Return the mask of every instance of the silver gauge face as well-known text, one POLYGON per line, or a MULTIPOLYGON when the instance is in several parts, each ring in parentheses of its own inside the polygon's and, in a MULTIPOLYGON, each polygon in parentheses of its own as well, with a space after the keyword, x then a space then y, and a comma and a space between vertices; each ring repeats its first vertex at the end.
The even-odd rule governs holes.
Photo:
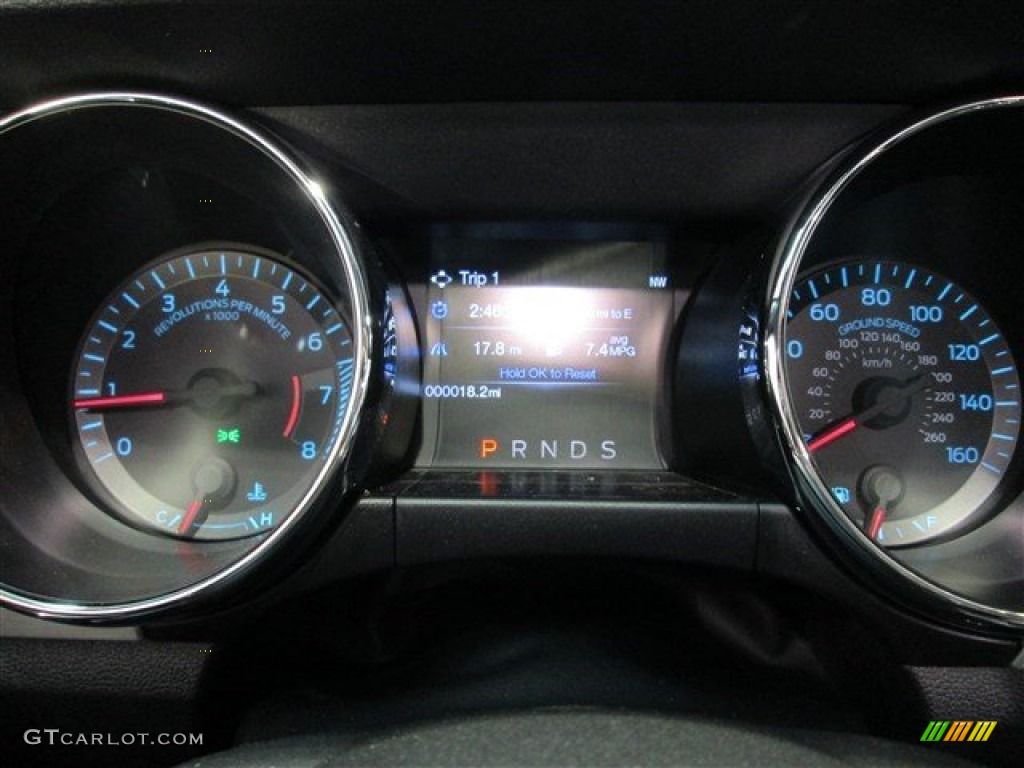
POLYGON ((952 281, 926 269, 894 261, 850 261, 812 272, 797 279, 790 299, 784 352, 794 413, 815 468, 840 507, 869 538, 886 547, 913 545, 944 537, 983 521, 1006 477, 1020 436, 1020 381, 1014 357, 999 327, 976 299, 952 281))
POLYGON ((312 486, 337 441, 350 401, 354 361, 349 324, 310 276, 266 254, 233 249, 203 249, 151 263, 116 289, 103 303, 82 338, 70 396, 72 418, 86 475, 124 519, 171 536, 196 539, 234 538, 269 531, 286 518, 312 486))
POLYGON ((36 104, 0 120, 4 159, 13 170, 10 193, 26 203, 26 215, 13 218, 12 251, 26 303, 54 312, 43 291, 59 273, 64 318, 80 312, 82 319, 44 346, 25 381, 46 379, 45 397, 33 392, 54 455, 73 454, 62 465, 81 493, 38 476, 12 487, 15 496, 35 488, 36 505, 2 511, 30 547, 7 553, 0 563, 0 602, 37 615, 87 622, 135 620, 192 604, 199 596, 226 595, 290 543, 327 521, 329 492, 345 493, 360 478, 349 467, 369 388, 375 338, 368 266, 354 228, 322 173, 262 129, 213 106, 162 94, 113 90, 79 94, 36 104), (29 565, 26 550, 39 558, 29 565))

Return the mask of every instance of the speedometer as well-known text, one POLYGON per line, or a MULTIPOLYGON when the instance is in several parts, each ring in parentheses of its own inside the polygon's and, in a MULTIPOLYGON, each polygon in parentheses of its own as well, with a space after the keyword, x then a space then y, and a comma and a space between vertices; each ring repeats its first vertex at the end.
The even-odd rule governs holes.
POLYGON ((958 284, 924 268, 888 261, 856 261, 833 265, 801 277, 792 289, 784 351, 794 413, 808 453, 840 507, 870 538, 885 546, 911 545, 937 538, 980 522, 994 501, 1012 460, 1020 434, 1020 382, 1013 356, 1004 336, 981 304, 958 284))

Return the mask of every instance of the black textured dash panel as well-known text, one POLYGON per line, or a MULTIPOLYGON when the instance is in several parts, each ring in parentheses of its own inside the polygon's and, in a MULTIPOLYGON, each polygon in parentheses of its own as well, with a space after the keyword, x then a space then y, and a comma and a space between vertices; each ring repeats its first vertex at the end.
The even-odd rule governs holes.
POLYGON ((326 768, 348 766, 640 766, 813 766, 820 768, 865 767, 901 768, 973 766, 938 750, 861 736, 790 730, 769 731, 740 725, 665 717, 595 712, 546 712, 470 719, 406 729, 391 733, 350 736, 330 734, 253 744, 188 764, 192 768, 254 768, 261 765, 282 768, 326 768))
POLYGON ((1019 83, 1024 75, 1019 36, 1019 4, 1012 2, 937 3, 933 0, 814 2, 796 0, 665 3, 652 0, 595 3, 591 0, 435 0, 426 5, 405 0, 340 0, 328 3, 255 0, 115 2, 108 0, 24 0, 5 4, 0 19, 0 104, 20 101, 46 88, 124 84, 184 89, 210 99, 245 104, 290 104, 376 102, 570 100, 706 100, 922 102, 949 95, 950 89, 991 90, 1019 83))
MULTIPOLYGON (((926 709, 921 720, 980 721, 995 721, 996 725, 985 744, 955 744, 955 753, 965 757, 973 755, 977 759, 989 761, 997 765, 1018 766, 1024 758, 1024 669, 1018 667, 1002 668, 967 669, 955 667, 918 667, 910 669, 926 709)), ((906 726, 923 730, 922 724, 917 722, 906 726)))
POLYGON ((357 214, 366 219, 382 217, 481 217, 488 220, 539 217, 685 220, 688 226, 707 221, 769 220, 813 170, 858 137, 903 110, 899 107, 873 104, 609 103, 456 104, 356 105, 259 109, 275 128, 303 148, 318 144, 325 159, 345 164, 368 183, 343 190, 357 214))
POLYGON ((216 748, 222 744, 208 723, 201 723, 198 713, 200 684, 204 669, 216 655, 215 647, 198 643, 164 643, 5 639, 0 646, 0 729, 6 765, 151 766, 167 765, 216 748), (202 734, 203 746, 145 744, 140 734, 147 734, 145 741, 179 733, 202 734), (94 743, 98 733, 101 743, 94 743))

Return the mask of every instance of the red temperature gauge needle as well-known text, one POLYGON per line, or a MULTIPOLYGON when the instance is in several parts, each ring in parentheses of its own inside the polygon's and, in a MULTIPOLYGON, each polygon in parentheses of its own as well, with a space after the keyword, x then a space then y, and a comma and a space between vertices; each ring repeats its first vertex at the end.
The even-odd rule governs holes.
POLYGON ((201 508, 203 503, 202 499, 197 499, 190 504, 185 513, 185 515, 178 529, 178 534, 185 534, 192 526, 201 508))
POLYGON ((851 417, 831 427, 827 428, 816 436, 811 439, 807 444, 808 451, 812 453, 832 443, 848 434, 856 429, 858 425, 857 420, 851 417))
POLYGON ((77 409, 97 409, 129 407, 167 403, 167 398, 165 392, 151 392, 130 395, 102 397, 73 400, 73 406, 77 409))

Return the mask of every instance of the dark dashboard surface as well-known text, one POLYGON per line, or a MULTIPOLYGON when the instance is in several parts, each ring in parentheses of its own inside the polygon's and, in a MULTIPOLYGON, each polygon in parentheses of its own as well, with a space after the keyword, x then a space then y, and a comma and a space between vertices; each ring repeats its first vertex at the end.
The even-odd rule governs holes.
MULTIPOLYGON (((770 415, 762 364, 772 266, 791 214, 851 144, 946 103, 1018 92, 1024 82, 1018 4, 743 2, 98 2, 12 2, 0 6, 0 113, 76 92, 156 92, 216 106, 294 149, 341 208, 369 277, 373 365, 350 451, 299 531, 250 577, 161 611, 61 622, 0 608, 0 705, 6 712, 1 744, 23 765, 171 765, 242 745, 241 760, 368 759, 365 744, 384 744, 381 760, 413 764, 713 764, 673 721, 737 728, 754 746, 717 757, 789 765, 825 755, 843 764, 926 764, 930 759, 1009 767, 1024 749, 1021 627, 894 588, 823 524, 770 415), (608 329, 573 360, 547 366, 567 315, 545 316, 529 330, 546 344, 520 370, 571 370, 604 386, 630 381, 624 395, 565 398, 547 411, 542 388, 519 401, 509 396, 523 347, 491 313, 473 349, 486 360, 451 368, 505 398, 502 419, 431 398, 458 378, 430 366, 462 338, 440 325, 447 272, 479 281, 449 307, 490 313, 548 290, 608 292, 610 303, 658 320, 608 329), (46 746, 25 733, 50 728, 73 734, 203 733, 200 745, 46 746), (919 745, 931 721, 997 722, 988 743, 919 745), (395 353, 388 345, 384 286, 400 332, 395 353), (760 734, 782 734, 788 748, 758 754, 760 734), (631 426, 601 440, 603 425, 628 417, 631 426), (564 740, 567 727, 589 735, 591 747, 564 740), (638 344, 635 363, 606 361, 638 344), (531 737, 552 749, 518 751, 531 737)), ((221 210, 206 205, 201 164, 241 170, 247 160, 211 142, 185 174, 172 167, 188 132, 149 133, 142 119, 105 150, 103 130, 85 130, 38 153, 0 160, 20 175, 5 198, 19 240, 0 251, 0 353, 2 530, 9 553, 77 504, 102 510, 105 500, 79 476, 62 401, 83 329, 104 298, 144 264, 186 245, 252 243, 247 259, 267 254, 319 287, 352 318, 345 281, 301 249, 313 237, 302 213, 253 214, 268 201, 293 202, 265 172, 243 171, 221 210), (46 156, 93 154, 157 155, 167 188, 100 176, 91 192, 47 202, 42 238, 19 237, 44 180, 65 181, 46 156), (173 208, 173 227, 145 229, 173 208)), ((872 248, 934 228, 983 225, 995 234, 954 274, 1009 327, 1019 271, 1009 255, 1019 190, 1002 200, 985 181, 947 189, 909 160, 915 174, 902 201, 888 172, 841 223, 862 238, 843 258, 882 258, 872 248)), ((58 610, 80 573, 103 599, 166 588, 155 563, 189 542, 167 537, 119 562, 100 561, 110 521, 101 512, 74 558, 61 559, 72 534, 43 537, 56 560, 8 557, 0 583, 53 586, 58 610)), ((1003 183, 999 142, 1014 131, 995 128, 991 147, 960 154, 1003 183)), ((261 537, 214 543, 210 563, 186 554, 190 567, 216 569, 261 537)), ((1017 605, 1021 573, 1011 572, 998 599, 1017 605)), ((602 325, 600 300, 580 331, 602 325)), ((1021 491, 1016 463, 1002 495, 1021 491)))
POLYGON ((616 101, 874 103, 916 104, 1017 85, 1022 74, 1015 34, 1020 12, 1012 4, 990 1, 974 3, 969 13, 954 5, 919 2, 814 3, 789 0, 769 4, 730 0, 715 2, 604 4, 597 8, 587 2, 403 2, 198 2, 34 1, 6 3, 3 34, 5 52, 4 97, 18 105, 53 87, 84 87, 115 79, 123 85, 185 89, 192 95, 250 105, 512 101, 616 101))

